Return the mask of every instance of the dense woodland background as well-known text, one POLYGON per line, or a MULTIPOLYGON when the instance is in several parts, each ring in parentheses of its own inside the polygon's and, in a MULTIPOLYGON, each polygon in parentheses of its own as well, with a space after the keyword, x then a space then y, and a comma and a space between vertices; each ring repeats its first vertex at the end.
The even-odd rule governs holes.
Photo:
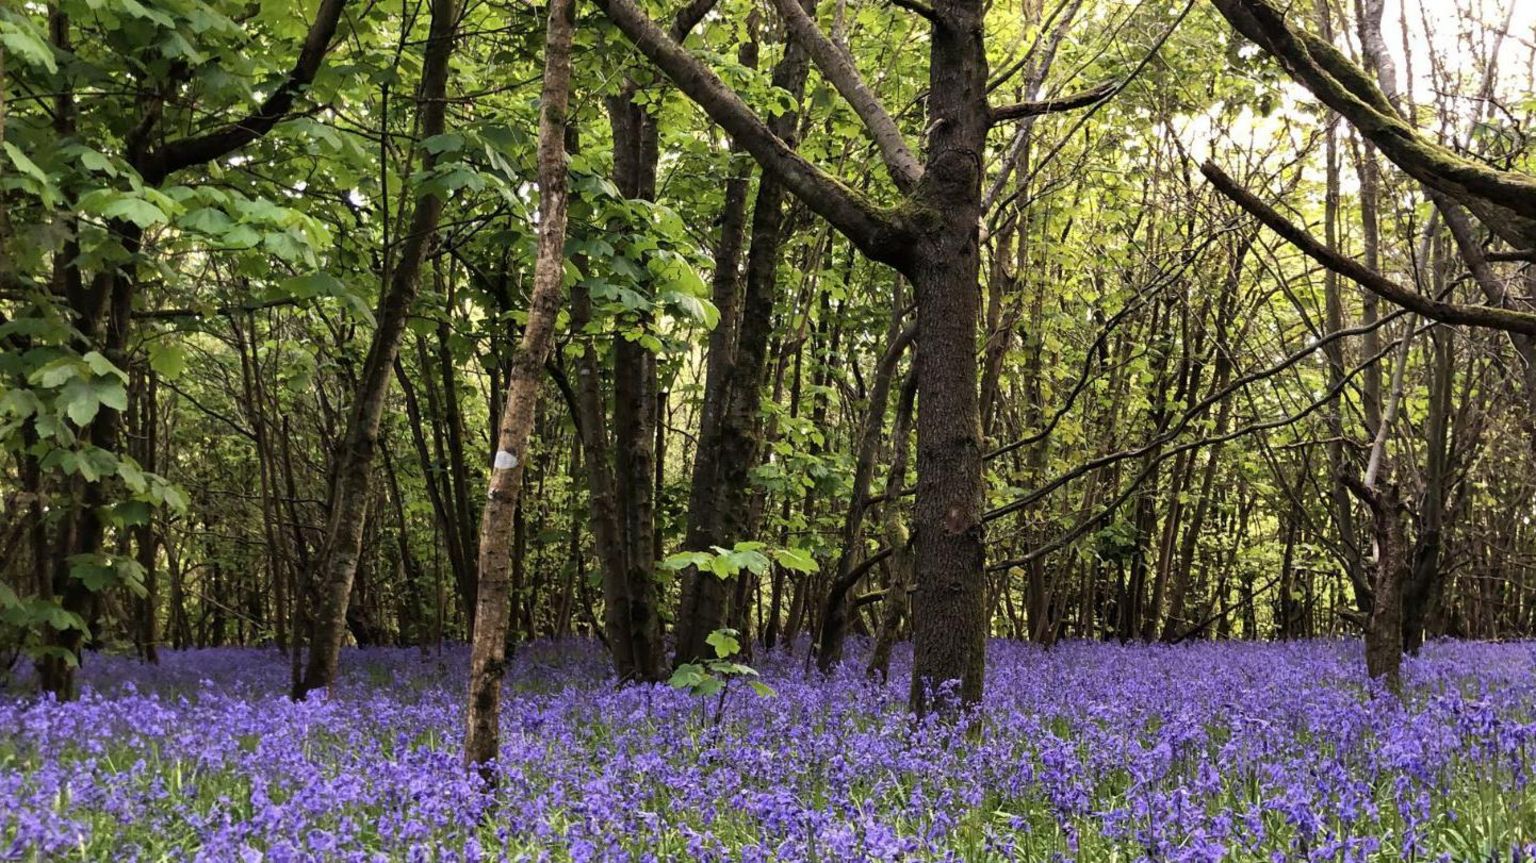
MULTIPOLYGON (((882 671, 892 645, 930 621, 928 680, 979 677, 981 638, 1166 640, 1356 635, 1400 601, 1400 638, 1530 636, 1535 628, 1536 385, 1533 19, 1515 0, 1306 3, 1047 0, 649 3, 650 16, 692 52, 678 57, 629 0, 575 5, 568 117, 546 116, 568 153, 569 214, 561 285, 526 448, 510 453, 522 496, 506 527, 510 643, 579 633, 605 640, 621 678, 658 679, 728 626, 750 650, 809 645, 829 665, 849 634, 876 639, 871 670, 882 671)), ((271 644, 292 655, 295 694, 327 685, 340 643, 429 645, 470 638, 482 574, 482 510, 537 270, 539 98, 549 105, 547 9, 503 0, 56 0, 0 8, 4 124, 0 176, 0 554, 4 663, 67 696, 80 650, 271 644)))

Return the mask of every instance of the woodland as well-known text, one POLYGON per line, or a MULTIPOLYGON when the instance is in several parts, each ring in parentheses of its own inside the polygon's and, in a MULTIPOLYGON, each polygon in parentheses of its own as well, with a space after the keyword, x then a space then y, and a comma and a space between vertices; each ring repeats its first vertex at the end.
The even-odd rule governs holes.
POLYGON ((1526 766, 1536 742, 1536 96, 1536 8, 1518 0, 328 0, 0 0, 0 799, 0 859, 1536 860, 1536 806, 1526 766))

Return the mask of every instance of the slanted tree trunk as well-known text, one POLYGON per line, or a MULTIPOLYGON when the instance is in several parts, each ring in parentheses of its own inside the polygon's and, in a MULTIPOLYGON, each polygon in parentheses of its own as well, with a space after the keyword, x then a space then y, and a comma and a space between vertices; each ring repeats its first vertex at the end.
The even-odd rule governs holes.
POLYGON ((1402 338, 1393 367, 1390 392, 1370 451, 1364 476, 1358 479, 1348 474, 1344 478, 1350 489, 1371 511, 1375 560, 1371 597, 1371 610, 1366 620, 1365 643, 1368 675, 1382 681, 1393 694, 1401 696, 1400 668, 1403 645, 1403 590, 1408 578, 1407 548, 1403 521, 1407 512, 1395 483, 1389 478, 1391 470, 1386 454, 1388 438, 1402 399, 1406 366, 1413 337, 1412 328, 1402 338))
POLYGON ((817 648, 818 669, 829 674, 841 659, 850 610, 848 596, 869 567, 855 565, 862 555, 864 543, 862 525, 868 504, 868 494, 888 403, 891 384, 898 362, 918 332, 914 324, 900 330, 900 314, 893 312, 887 331, 887 347, 878 365, 870 388, 852 479, 852 497, 845 512, 841 538, 841 549, 832 583, 824 604, 817 648))
POLYGON ((899 499, 906 482, 917 380, 915 367, 903 383, 892 433, 893 456, 885 486, 882 519, 884 541, 893 550, 889 562, 889 576, 878 629, 866 670, 867 674, 884 682, 888 679, 890 654, 904 618, 908 613, 914 573, 910 537, 903 520, 899 499))
MULTIPOLYGON (((504 408, 501 412, 487 500, 482 511, 478 564, 478 597, 472 641, 465 761, 489 780, 495 779, 493 763, 499 749, 499 709, 511 601, 510 590, 514 521, 543 369, 553 344, 553 331, 563 289, 568 187, 565 135, 570 92, 571 49, 574 29, 574 0, 552 0, 549 9, 539 130, 540 221, 533 290, 521 344, 510 371, 504 408)), ((450 5, 454 0, 435 0, 450 5)))
MULTIPOLYGON (((305 672, 292 694, 297 700, 333 682, 346 629, 347 607, 358 565, 369 496, 368 492, 381 421, 392 372, 409 314, 419 290, 419 276, 444 205, 439 193, 430 192, 418 198, 397 260, 375 315, 377 323, 354 397, 346 431, 335 456, 327 529, 313 582, 318 599, 305 672)), ((446 126, 447 85, 458 11, 457 0, 433 0, 429 35, 426 43, 418 102, 420 138, 442 134, 446 126)), ((426 149, 422 155, 422 170, 430 173, 437 156, 426 149)))
MULTIPOLYGON (((724 454, 722 446, 735 367, 738 336, 741 324, 742 253, 745 241, 751 171, 733 161, 733 174, 727 179, 720 219, 720 235, 715 248, 712 299, 720 315, 717 324, 710 334, 705 361, 705 382, 691 478, 684 549, 707 552, 714 546, 729 544, 732 540, 723 531, 725 486, 721 479, 724 454)), ((705 655, 694 649, 704 646, 692 615, 679 617, 677 622, 678 642, 675 660, 688 663, 705 655)), ((681 574, 684 606, 698 594, 700 579, 715 579, 714 574, 691 567, 681 574)), ((737 55, 745 66, 756 66, 756 42, 748 42, 737 55)), ((739 148, 732 145, 733 158, 739 148)))
POLYGON ((1403 521, 1405 512, 1395 483, 1388 482, 1375 489, 1349 476, 1350 487, 1371 511, 1376 558, 1374 567, 1372 611, 1367 621, 1365 644, 1367 672, 1371 678, 1381 680, 1391 693, 1401 696, 1401 663, 1403 648, 1403 587, 1408 574, 1406 542, 1403 521))

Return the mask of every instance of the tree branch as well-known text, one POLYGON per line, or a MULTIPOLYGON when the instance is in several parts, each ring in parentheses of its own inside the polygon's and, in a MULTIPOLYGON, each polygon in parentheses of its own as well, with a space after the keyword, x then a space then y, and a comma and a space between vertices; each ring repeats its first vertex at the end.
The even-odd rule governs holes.
POLYGON ((788 190, 857 245, 868 257, 890 264, 900 264, 910 252, 909 230, 891 213, 804 158, 770 130, 767 124, 732 90, 714 72, 666 34, 631 0, 596 0, 603 12, 673 83, 748 151, 765 171, 777 178, 788 190))
POLYGON ((992 124, 1049 114, 1068 111, 1090 106, 1105 100, 1119 92, 1120 86, 1116 81, 1102 83, 1088 90, 1062 97, 1036 101, 1027 101, 991 108, 990 113, 990 120, 992 124))
POLYGON ((1208 160, 1201 167, 1201 172, 1217 190, 1324 267, 1346 277, 1388 301, 1442 323, 1468 325, 1536 336, 1536 314, 1487 306, 1452 303, 1430 298, 1395 282, 1323 244, 1234 181, 1208 160))
POLYGON ((283 81, 257 109, 245 117, 214 131, 171 142, 147 154, 137 168, 148 184, 157 185, 174 172, 222 157, 260 138, 288 116, 299 94, 313 81, 323 62, 348 0, 322 0, 293 67, 283 81))
POLYGON ((831 82, 860 118, 880 152, 883 160, 897 187, 904 192, 916 185, 923 173, 922 167, 908 147, 900 130, 893 119, 866 85, 848 53, 824 34, 797 0, 772 0, 792 37, 796 39, 807 52, 824 77, 831 82))
POLYGON ((1428 140, 1402 118, 1373 79, 1327 41, 1287 23, 1285 14, 1264 0, 1213 0, 1214 5, 1233 27, 1279 61, 1291 77, 1340 114, 1402 170, 1419 181, 1456 199, 1499 235, 1521 249, 1536 244, 1536 179, 1514 172, 1497 170, 1480 164, 1428 140))
MULTIPOLYGON (((1275 419, 1255 422, 1224 433, 1188 441, 1156 453, 1118 496, 1092 516, 1079 518, 1076 525, 1050 542, 1036 547, 1021 557, 987 566, 990 571, 1026 565, 1059 549, 1082 537, 1116 510, 1149 478, 1158 465, 1182 453, 1218 444, 1223 444, 1248 435, 1293 425, 1339 396, 1353 378, 1380 360, 1394 347, 1395 343, 1371 356, 1334 384, 1320 396, 1290 415, 1275 419)), ((1152 443, 1133 451, 1124 451, 1112 457, 1117 460, 1128 452, 1145 454, 1172 439, 1165 434, 1152 443)), ((1014 503, 989 511, 983 520, 990 520, 1015 509, 1014 503)), ((1406 313, 1400 310, 1384 317, 1376 323, 1353 331, 1376 328, 1406 313)), ((1032 493, 1025 502, 1032 502, 1044 495, 1032 493)), ((1044 491, 1053 491, 1060 484, 1054 480, 1044 491)), ((1087 471, 1075 470, 1065 476, 1075 477, 1087 471)), ((1270 371, 1276 371, 1289 365, 1288 361, 1270 371)), ((1352 331, 1339 331, 1334 337, 1352 331)), ((1415 331, 1411 331, 1404 338, 1410 338, 1415 331)))
POLYGON ((890 0, 892 5, 902 8, 917 14, 931 22, 937 22, 937 14, 934 9, 930 6, 917 0, 890 0))

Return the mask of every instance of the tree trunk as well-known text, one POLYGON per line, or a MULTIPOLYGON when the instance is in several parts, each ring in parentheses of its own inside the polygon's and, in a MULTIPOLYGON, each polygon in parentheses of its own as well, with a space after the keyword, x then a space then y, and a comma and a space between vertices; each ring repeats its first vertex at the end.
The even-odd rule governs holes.
MULTIPOLYGON (((914 284, 922 339, 919 354, 917 445, 915 656, 910 704, 917 713, 979 700, 982 692, 987 621, 982 520, 983 485, 978 386, 977 332, 980 321, 979 248, 982 161, 988 130, 996 118, 1014 118, 1056 108, 1025 105, 996 111, 988 104, 982 3, 978 0, 942 0, 931 7, 927 159, 918 176, 892 123, 870 99, 849 97, 879 147, 894 184, 907 198, 890 210, 836 180, 800 156, 707 67, 659 29, 632 0, 598 0, 605 14, 679 87, 749 151, 764 169, 873 259, 894 266, 914 284)), ((857 73, 850 64, 818 63, 843 95, 858 93, 857 73)), ((822 40, 813 23, 795 20, 797 7, 780 1, 779 12, 790 19, 797 42, 822 40)), ((819 45, 817 57, 826 56, 829 45, 819 45)))
POLYGON ((1424 640, 1427 618, 1442 583, 1441 558, 1448 481, 1448 434, 1452 408, 1452 392, 1454 368, 1453 333, 1443 328, 1436 328, 1431 333, 1434 362, 1431 380, 1426 437, 1426 461, 1423 490, 1418 505, 1418 528, 1411 560, 1411 570, 1403 586, 1402 604, 1403 646, 1406 651, 1416 655, 1424 640))
MULTIPOLYGON (((862 524, 868 504, 868 494, 889 398, 890 386, 899 360, 918 333, 915 324, 900 330, 901 316, 894 309, 887 330, 887 345, 871 384, 855 462, 851 498, 845 514, 841 537, 841 549, 832 585, 825 602, 817 648, 819 671, 828 674, 841 659, 850 609, 846 598, 868 568, 854 566, 864 550, 862 524)), ((894 506, 897 501, 889 500, 886 506, 894 506)))
MULTIPOLYGON (((761 177, 751 215, 751 236, 747 254, 744 288, 740 297, 739 320, 717 429, 707 440, 701 427, 699 457, 715 462, 715 515, 707 521, 717 538, 711 545, 749 538, 742 530, 750 524, 751 489, 750 474, 761 456, 761 391, 767 368, 769 338, 778 291, 777 271, 784 238, 784 185, 766 170, 761 177)), ((675 664, 714 655, 705 639, 726 620, 730 587, 713 574, 694 571, 685 574, 676 616, 675 664)), ((772 84, 788 93, 796 107, 803 94, 810 61, 800 43, 790 39, 772 73, 772 84)), ((799 120, 798 107, 771 118, 767 126, 787 144, 793 146, 799 120)), ((688 548, 702 550, 703 530, 698 537, 689 536, 688 548)))
POLYGON ((1375 576, 1373 582, 1373 607, 1366 627, 1365 646, 1367 671, 1370 677, 1381 680, 1390 692, 1400 696, 1402 691, 1400 670, 1403 648, 1403 589, 1407 574, 1407 563, 1403 520, 1404 510, 1395 484, 1388 482, 1374 490, 1352 480, 1351 488, 1368 504, 1373 516, 1373 537, 1376 548, 1375 576))
POLYGON ((906 483, 909 461, 911 428, 917 382, 915 369, 909 372, 901 390, 892 437, 893 456, 884 490, 885 498, 882 514, 884 540, 892 550, 889 567, 890 572, 875 641, 869 657, 866 673, 884 682, 888 677, 890 655, 902 622, 910 607, 913 573, 912 551, 909 534, 903 522, 899 497, 906 483))
MULTIPOLYGON (((574 26, 574 0, 551 0, 548 19, 539 134, 539 234, 532 297, 520 347, 510 371, 504 408, 501 413, 487 501, 483 507, 479 547, 477 608, 472 642, 465 760, 489 780, 495 780, 493 764, 499 750, 499 709, 511 598, 509 594, 514 519, 544 364, 549 356, 564 282, 564 249, 568 203, 568 185, 565 134, 570 92, 571 49, 574 26)), ((454 0, 434 0, 438 3, 450 6, 454 0)))
POLYGON ((916 547, 916 593, 913 606, 914 663, 909 705, 917 714, 948 705, 955 696, 962 705, 978 702, 982 696, 986 638, 989 629, 985 605, 982 445, 979 408, 977 335, 980 316, 978 224, 981 216, 981 161, 989 122, 986 95, 987 70, 983 40, 982 4, 977 0, 944 0, 937 4, 930 51, 929 160, 917 192, 924 225, 908 275, 916 290, 918 325, 922 334, 918 352, 916 547), (946 697, 938 696, 950 680, 959 687, 946 697))
MULTIPOLYGON (((326 535, 315 578, 318 600, 306 672, 292 694, 296 700, 333 683, 346 627, 347 608, 360 553, 374 456, 391 374, 409 313, 419 289, 419 274, 444 206, 441 196, 429 192, 418 199, 397 261, 376 313, 377 324, 357 387, 345 437, 337 453, 326 535)), ((458 12, 457 0, 433 0, 430 30, 426 44, 419 95, 420 138, 441 134, 445 128, 447 83, 458 12)), ((429 149, 422 154, 423 171, 430 172, 437 158, 429 149)))

